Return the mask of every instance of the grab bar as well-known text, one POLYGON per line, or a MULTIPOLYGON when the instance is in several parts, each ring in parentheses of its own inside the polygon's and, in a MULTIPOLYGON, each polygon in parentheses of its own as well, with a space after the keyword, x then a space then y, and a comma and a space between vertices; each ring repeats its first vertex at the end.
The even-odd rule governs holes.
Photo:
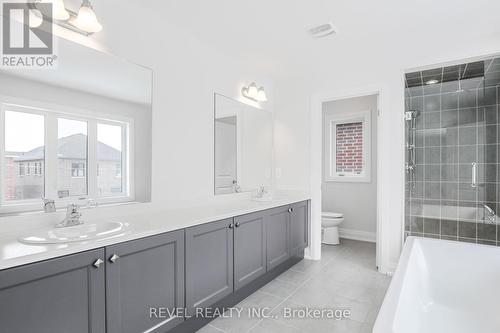
POLYGON ((472 179, 471 186, 472 188, 476 188, 477 184, 477 164, 478 163, 474 162, 472 164, 472 179))

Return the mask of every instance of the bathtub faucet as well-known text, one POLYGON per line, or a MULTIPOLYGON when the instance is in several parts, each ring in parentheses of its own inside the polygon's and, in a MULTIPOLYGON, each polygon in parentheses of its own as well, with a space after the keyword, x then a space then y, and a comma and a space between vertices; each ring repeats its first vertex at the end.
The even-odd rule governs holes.
POLYGON ((484 208, 485 212, 484 220, 486 221, 487 220, 492 223, 495 223, 496 221, 496 214, 494 210, 486 204, 482 204, 483 208, 484 208))

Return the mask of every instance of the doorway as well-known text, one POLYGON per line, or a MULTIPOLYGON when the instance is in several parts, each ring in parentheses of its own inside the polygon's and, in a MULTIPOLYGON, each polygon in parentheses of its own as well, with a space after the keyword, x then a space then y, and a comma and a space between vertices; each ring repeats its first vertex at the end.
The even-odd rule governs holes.
MULTIPOLYGON (((342 240, 347 239, 365 242, 376 243, 377 215, 377 130, 378 96, 374 95, 361 96, 322 102, 322 126, 323 130, 322 139, 323 152, 322 157, 321 209, 322 213, 322 251, 330 246, 342 246, 342 240)), ((373 261, 375 266, 375 247, 373 247, 373 261)))
POLYGON ((379 104, 380 93, 375 89, 353 94, 330 94, 314 96, 312 102, 311 127, 311 183, 312 191, 311 216, 312 220, 310 257, 318 260, 321 256, 323 233, 321 225, 323 212, 327 212, 343 214, 344 221, 338 227, 340 238, 355 240, 374 243, 375 253, 374 266, 379 267, 380 249, 380 224, 378 195, 379 191, 378 182, 380 178, 379 159, 379 104), (354 134, 355 132, 362 137, 354 136, 351 140, 360 141, 356 152, 346 151, 359 159, 355 160, 336 158, 337 144, 340 152, 351 146, 340 147, 346 142, 341 142, 340 138, 345 134, 354 134))

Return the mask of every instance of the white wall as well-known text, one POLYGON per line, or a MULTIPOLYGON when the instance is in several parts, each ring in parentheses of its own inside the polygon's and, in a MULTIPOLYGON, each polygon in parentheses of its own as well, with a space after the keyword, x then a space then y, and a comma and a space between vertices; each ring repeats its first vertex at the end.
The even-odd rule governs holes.
MULTIPOLYGON (((325 118, 329 116, 335 116, 345 114, 353 115, 362 113, 366 111, 371 111, 371 136, 370 141, 371 151, 370 172, 371 174, 369 183, 357 182, 329 182, 324 180, 324 174, 325 170, 323 170, 322 192, 322 210, 325 211, 343 213, 345 219, 340 229, 350 234, 356 236, 356 232, 364 237, 375 239, 377 210, 376 206, 377 200, 377 169, 377 95, 359 97, 339 100, 323 103, 323 151, 329 136, 326 130, 326 123, 325 118)), ((325 155, 323 152, 323 167, 325 164, 325 155)))
POLYGON ((145 202, 151 200, 151 108, 145 105, 133 103, 105 97, 71 89, 54 86, 9 75, 4 73, 0 73, 0 102, 3 102, 2 96, 7 96, 35 102, 47 103, 51 105, 60 106, 57 111, 64 111, 64 106, 84 110, 96 116, 109 115, 113 115, 130 118, 134 120, 135 157, 134 161, 135 173, 135 196, 137 201, 145 202))

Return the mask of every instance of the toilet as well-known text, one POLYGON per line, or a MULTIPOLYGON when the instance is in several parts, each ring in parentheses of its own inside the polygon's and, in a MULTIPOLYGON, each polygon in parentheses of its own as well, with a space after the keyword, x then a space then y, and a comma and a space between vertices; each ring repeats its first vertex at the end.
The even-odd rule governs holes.
POLYGON ((344 216, 340 213, 326 212, 322 212, 322 243, 329 245, 336 245, 340 244, 339 239, 339 233, 338 228, 340 224, 344 221, 344 216))

